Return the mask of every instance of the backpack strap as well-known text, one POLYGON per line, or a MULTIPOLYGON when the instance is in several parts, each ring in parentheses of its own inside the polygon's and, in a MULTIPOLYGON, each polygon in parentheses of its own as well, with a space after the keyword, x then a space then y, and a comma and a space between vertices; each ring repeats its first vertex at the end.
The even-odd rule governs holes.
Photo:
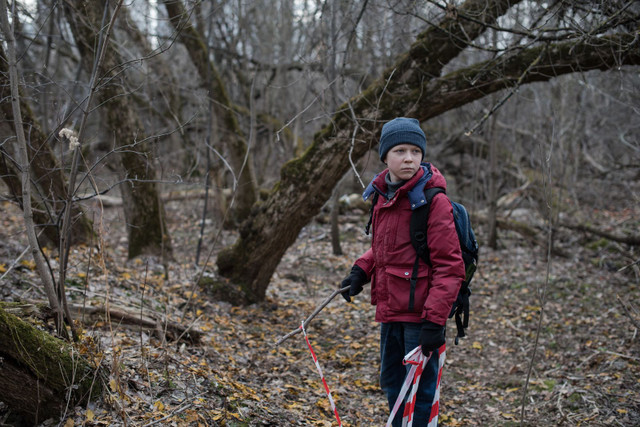
POLYGON ((457 332, 455 339, 455 345, 459 344, 459 338, 464 338, 466 335, 465 330, 469 325, 469 296, 472 295, 467 282, 463 281, 462 285, 456 300, 453 305, 449 318, 453 317, 455 314, 455 320, 457 332))
POLYGON ((416 208, 412 213, 410 225, 411 241, 416 251, 417 255, 430 265, 431 265, 427 240, 427 235, 428 221, 432 199, 439 193, 447 194, 444 189, 440 187, 434 187, 425 190, 425 197, 426 203, 420 207, 416 208))
POLYGON ((419 265, 419 260, 422 259, 431 266, 430 254, 428 246, 427 237, 428 219, 432 200, 435 195, 441 193, 446 193, 444 189, 440 187, 433 187, 425 190, 425 195, 426 203, 420 207, 416 208, 411 215, 410 229, 411 241, 416 251, 416 257, 410 281, 409 311, 414 311, 415 290, 417 285, 419 265))
POLYGON ((374 192, 371 204, 370 210, 370 214, 368 222, 365 228, 365 234, 368 235, 370 234, 370 228, 372 223, 374 208, 377 203, 379 197, 379 193, 377 192, 378 191, 374 192))

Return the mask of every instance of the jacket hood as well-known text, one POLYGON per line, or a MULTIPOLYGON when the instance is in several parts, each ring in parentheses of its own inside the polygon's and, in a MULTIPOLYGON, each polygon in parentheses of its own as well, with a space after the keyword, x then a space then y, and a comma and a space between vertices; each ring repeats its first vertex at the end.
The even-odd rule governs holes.
MULTIPOLYGON (((421 170, 417 172, 414 176, 403 185, 399 191, 408 188, 407 194, 411 205, 411 209, 413 210, 425 204, 426 202, 424 195, 425 188, 440 187, 446 191, 446 181, 444 177, 437 168, 430 163, 425 162, 421 164, 421 170)), ((376 192, 384 196, 387 190, 387 186, 385 178, 389 171, 387 168, 374 177, 363 193, 363 200, 366 201, 376 192)))

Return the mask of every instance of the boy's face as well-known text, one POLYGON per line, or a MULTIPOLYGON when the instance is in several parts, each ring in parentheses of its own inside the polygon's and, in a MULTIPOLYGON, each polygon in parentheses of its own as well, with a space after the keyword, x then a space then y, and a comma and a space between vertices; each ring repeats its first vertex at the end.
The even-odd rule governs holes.
POLYGON ((393 147, 386 155, 385 162, 389 169, 390 177, 392 182, 396 182, 410 179, 419 169, 422 158, 422 151, 417 146, 410 144, 401 144, 393 147))

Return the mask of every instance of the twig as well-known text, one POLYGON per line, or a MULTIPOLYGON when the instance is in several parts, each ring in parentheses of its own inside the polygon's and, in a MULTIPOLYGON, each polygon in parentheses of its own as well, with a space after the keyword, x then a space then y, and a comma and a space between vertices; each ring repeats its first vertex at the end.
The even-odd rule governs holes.
POLYGON ((201 315, 194 319, 182 332, 174 341, 179 342, 184 336, 192 331, 194 331, 194 333, 199 334, 199 332, 193 328, 193 327, 197 321, 198 322, 203 316, 201 315))
MULTIPOLYGON (((546 171, 548 175, 546 177, 543 173, 543 188, 549 216, 548 220, 549 222, 548 234, 547 261, 545 280, 542 289, 538 289, 538 294, 540 311, 535 334, 535 338, 523 389, 521 402, 520 426, 525 425, 525 415, 526 401, 528 390, 538 348, 541 332, 543 319, 545 311, 545 303, 551 275, 552 250, 553 246, 553 225, 552 204, 550 198, 551 175, 549 165, 552 152, 550 152, 546 159, 547 165, 546 171), (548 178, 548 182, 544 178, 548 178)), ((536 63, 540 58, 539 56, 536 63)))
POLYGON ((2 281, 12 270, 18 263, 22 257, 24 257, 29 250, 31 245, 27 245, 27 246, 24 250, 13 262, 5 272, 1 277, 0 275, 0 281, 2 281))
MULTIPOLYGON (((336 290, 322 303, 310 314, 304 322, 304 325, 307 326, 319 312, 323 309, 339 294, 345 291, 349 290, 349 285, 344 287, 336 290)), ((278 346, 291 337, 301 332, 301 328, 298 327, 279 339, 274 346, 278 346)))
POLYGON ((348 158, 353 171, 357 178, 362 188, 366 188, 361 178, 353 161, 352 156, 353 150, 355 147, 355 138, 359 128, 361 127, 357 120, 355 113, 351 104, 350 100, 348 100, 348 105, 351 113, 352 119, 355 125, 352 135, 348 158))
POLYGON ((557 401, 556 405, 558 409, 558 411, 562 418, 561 419, 561 420, 565 420, 566 418, 566 416, 562 410, 562 405, 561 401, 562 397, 562 393, 558 393, 557 401))
POLYGON ((397 69, 398 68, 394 68, 391 72, 389 76, 386 81, 382 91, 379 96, 377 101, 376 110, 379 111, 380 109, 380 103, 383 96, 391 80, 397 69))
POLYGON ((619 296, 620 295, 616 295, 616 297, 622 306, 626 313, 629 319, 637 329, 640 329, 640 324, 638 323, 633 315, 627 307, 625 303, 619 296))
POLYGON ((602 353, 618 357, 625 359, 633 360, 637 362, 640 361, 640 358, 633 356, 620 353, 606 350, 594 350, 600 353, 602 353))
MULTIPOLYGON (((89 277, 91 265, 92 256, 93 240, 95 234, 91 233, 91 244, 89 245, 88 254, 89 256, 84 279, 84 291, 82 304, 83 308, 83 314, 85 306, 86 308, 86 301, 89 289, 88 286, 89 277)), ((95 212, 92 216, 92 224, 95 223, 95 212)), ((84 324, 84 314, 83 315, 82 322, 84 324)))
POLYGON ((157 420, 152 421, 144 425, 143 427, 146 427, 154 425, 166 420, 174 416, 179 414, 194 405, 191 401, 185 405, 180 407, 179 407, 164 417, 157 420))
POLYGON ((586 366, 589 361, 598 354, 598 351, 594 351, 591 355, 583 359, 579 365, 577 366, 576 370, 578 370, 584 366, 586 366))
POLYGON ((147 286, 148 268, 149 261, 148 258, 145 266, 144 283, 140 286, 141 290, 140 311, 140 321, 141 319, 139 331, 140 343, 140 352, 142 360, 144 361, 143 335, 142 322, 143 317, 144 301, 144 294, 147 286))
POLYGON ((531 63, 529 65, 519 78, 512 89, 500 100, 469 130, 465 132, 465 136, 470 136, 492 115, 512 96, 516 93, 521 86, 524 79, 535 66, 539 63, 547 49, 542 49, 540 53, 536 59, 531 63))
POLYGON ((635 265, 640 264, 640 259, 639 259, 634 262, 623 267, 618 270, 618 272, 621 272, 635 265))

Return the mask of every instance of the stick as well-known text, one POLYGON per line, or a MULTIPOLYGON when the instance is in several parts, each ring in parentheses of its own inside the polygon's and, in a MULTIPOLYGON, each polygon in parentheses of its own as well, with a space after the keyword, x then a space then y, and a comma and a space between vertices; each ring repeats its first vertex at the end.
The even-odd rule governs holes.
MULTIPOLYGON (((341 293, 350 289, 350 286, 346 286, 340 289, 337 289, 321 304, 310 314, 304 322, 305 328, 317 314, 329 304, 334 297, 341 293)), ((299 327, 298 327, 279 339, 274 346, 278 346, 286 340, 291 337, 301 332, 303 330, 299 327)))
MULTIPOLYGON (((633 315, 627 307, 625 303, 619 296, 620 295, 616 295, 616 297, 620 304, 621 304, 629 319, 632 323, 637 329, 640 329, 640 325, 635 319, 633 315)), ((630 307, 633 309, 633 306, 630 307)))

